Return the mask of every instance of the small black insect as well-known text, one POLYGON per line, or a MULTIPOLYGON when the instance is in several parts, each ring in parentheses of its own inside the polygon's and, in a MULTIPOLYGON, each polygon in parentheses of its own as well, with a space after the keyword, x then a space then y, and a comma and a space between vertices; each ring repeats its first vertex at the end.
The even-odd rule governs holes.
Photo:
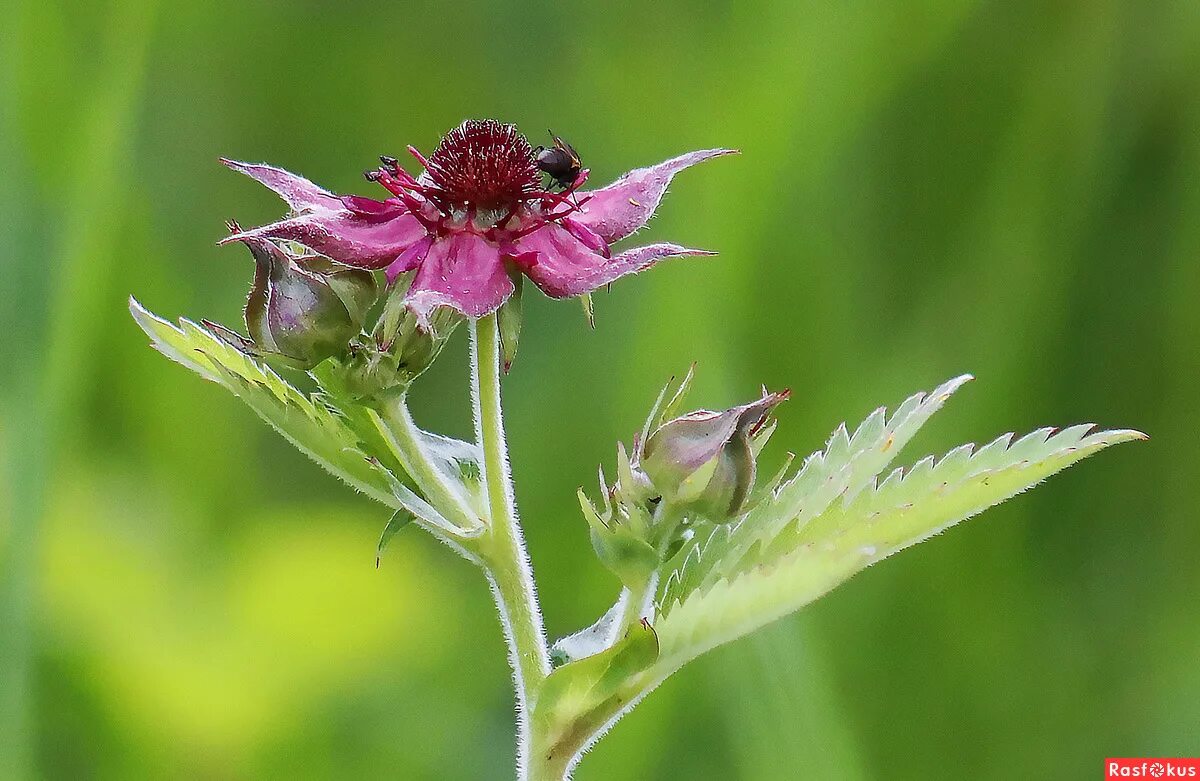
POLYGON ((578 154, 572 146, 551 131, 553 146, 549 148, 539 146, 535 151, 536 164, 539 169, 550 177, 563 191, 569 188, 576 182, 582 167, 582 162, 578 154))

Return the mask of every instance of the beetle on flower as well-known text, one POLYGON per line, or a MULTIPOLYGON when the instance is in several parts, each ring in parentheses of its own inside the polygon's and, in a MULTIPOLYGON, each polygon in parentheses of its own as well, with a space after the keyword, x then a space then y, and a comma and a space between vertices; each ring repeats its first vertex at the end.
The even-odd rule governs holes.
POLYGON ((347 266, 385 270, 390 283, 407 271, 417 272, 405 298, 408 308, 425 324, 433 310, 444 305, 474 319, 493 313, 515 292, 514 274, 523 274, 551 298, 581 296, 670 256, 714 254, 670 243, 657 243, 612 254, 610 246, 647 224, 675 174, 696 163, 733 152, 727 149, 695 151, 647 168, 634 170, 603 189, 579 192, 589 173, 585 168, 562 193, 544 187, 533 148, 514 126, 490 120, 467 120, 445 135, 428 159, 410 145, 409 151, 425 169, 415 177, 390 157, 381 157, 382 165, 365 176, 390 191, 383 201, 357 195, 337 196, 302 177, 272 166, 223 160, 226 165, 253 178, 279 194, 295 212, 288 218, 225 238, 222 243, 257 238, 292 240, 347 266))

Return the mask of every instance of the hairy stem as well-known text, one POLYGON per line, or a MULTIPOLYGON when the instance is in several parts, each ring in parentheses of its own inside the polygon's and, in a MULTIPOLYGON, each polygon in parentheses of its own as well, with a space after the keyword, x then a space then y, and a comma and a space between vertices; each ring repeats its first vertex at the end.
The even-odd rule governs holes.
POLYGON ((482 559, 503 624, 514 674, 518 711, 518 740, 517 753, 518 775, 521 779, 542 779, 530 774, 529 757, 532 744, 530 710, 537 689, 550 671, 549 655, 531 569, 516 511, 502 415, 500 389, 500 344, 495 315, 470 322, 473 402, 477 439, 484 453, 483 476, 490 518, 489 530, 479 544, 482 559))
POLYGON ((651 602, 659 581, 658 572, 650 574, 640 582, 624 589, 622 596, 624 603, 623 609, 619 624, 619 632, 618 637, 631 626, 643 618, 652 619, 654 614, 651 602))
POLYGON ((434 466, 422 440, 423 434, 412 418, 405 398, 401 397, 386 405, 383 410, 383 419, 387 426, 380 430, 394 455, 432 505, 452 522, 465 530, 478 527, 480 521, 434 466))

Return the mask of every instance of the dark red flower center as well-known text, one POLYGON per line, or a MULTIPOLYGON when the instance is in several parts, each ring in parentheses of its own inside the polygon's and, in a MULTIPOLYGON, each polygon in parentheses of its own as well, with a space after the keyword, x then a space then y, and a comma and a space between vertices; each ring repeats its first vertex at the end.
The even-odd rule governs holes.
POLYGON ((541 192, 540 176, 532 149, 525 137, 512 125, 490 120, 467 120, 444 136, 426 162, 427 172, 432 185, 430 194, 450 205, 486 209, 511 208, 541 192))

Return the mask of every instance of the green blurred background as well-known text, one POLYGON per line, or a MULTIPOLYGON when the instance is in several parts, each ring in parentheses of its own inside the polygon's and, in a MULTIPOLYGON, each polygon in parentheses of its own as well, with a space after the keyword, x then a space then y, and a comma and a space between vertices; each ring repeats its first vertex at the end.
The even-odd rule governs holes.
MULTIPOLYGON (((720 406, 752 395, 760 382, 795 389, 769 456, 816 450, 836 424, 967 370, 979 376, 931 425, 904 460, 1016 429, 1089 420, 1150 431, 1152 442, 1103 454, 981 518, 856 578, 805 612, 691 664, 621 723, 582 764, 579 779, 921 779, 1100 778, 1103 757, 1200 753, 1200 526, 1197 522, 1200 357, 1200 5, 1193 0, 800 2, 438 3, 7 0, 0 43, 0 779, 301 778, 510 779, 512 700, 500 633, 479 574, 415 531, 399 537, 376 572, 373 546, 388 514, 321 473, 231 397, 150 351, 124 305, 131 291, 156 312, 237 323, 252 267, 242 250, 215 248, 225 217, 256 225, 282 213, 271 193, 216 164, 218 155, 282 164, 336 190, 370 192, 358 172, 410 142, 425 150, 465 116, 517 121, 538 143, 549 126, 576 144, 598 183, 685 150, 728 144, 745 152, 683 174, 645 237, 720 249, 718 259, 670 262, 597 298, 597 330, 588 331, 577 304, 529 298, 521 355, 505 388, 518 493, 552 635, 588 624, 613 598, 617 584, 593 559, 573 495, 633 432, 665 378, 699 359, 697 405, 720 406)), ((468 432, 461 334, 416 394, 421 423, 451 433, 468 432)))

